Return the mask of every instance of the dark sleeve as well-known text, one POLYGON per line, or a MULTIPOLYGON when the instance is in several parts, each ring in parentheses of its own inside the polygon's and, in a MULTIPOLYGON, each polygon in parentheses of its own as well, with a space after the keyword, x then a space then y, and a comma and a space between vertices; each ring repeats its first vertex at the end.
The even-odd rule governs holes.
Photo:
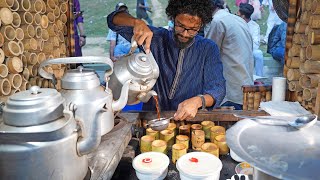
POLYGON ((219 107, 225 96, 226 92, 226 88, 225 79, 223 75, 223 68, 221 60, 218 46, 212 41, 209 46, 204 67, 204 94, 208 94, 212 96, 215 100, 215 103, 214 108, 219 107))
MULTIPOLYGON (((75 12, 80 12, 81 10, 79 0, 74 0, 74 8, 75 12)), ((82 14, 80 15, 76 18, 75 19, 74 21, 76 21, 76 24, 81 23, 79 22, 83 23, 84 21, 82 14)))

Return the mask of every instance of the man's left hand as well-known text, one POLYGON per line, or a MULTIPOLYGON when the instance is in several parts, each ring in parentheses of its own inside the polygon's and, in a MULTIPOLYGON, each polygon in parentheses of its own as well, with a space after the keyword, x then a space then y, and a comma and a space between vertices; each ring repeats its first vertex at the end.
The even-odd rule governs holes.
POLYGON ((83 47, 86 43, 86 38, 82 37, 79 38, 80 47, 83 47))
POLYGON ((202 103, 201 98, 199 97, 193 97, 191 98, 186 100, 180 103, 178 106, 177 112, 174 115, 174 119, 177 120, 188 120, 193 119, 196 115, 199 107, 201 107, 202 103))

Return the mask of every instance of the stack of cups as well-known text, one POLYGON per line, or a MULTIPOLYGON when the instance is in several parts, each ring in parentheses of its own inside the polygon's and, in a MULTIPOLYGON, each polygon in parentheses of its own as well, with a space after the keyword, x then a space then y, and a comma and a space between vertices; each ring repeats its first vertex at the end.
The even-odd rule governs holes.
POLYGON ((282 77, 273 77, 272 86, 272 101, 283 101, 285 100, 286 86, 286 78, 282 77))

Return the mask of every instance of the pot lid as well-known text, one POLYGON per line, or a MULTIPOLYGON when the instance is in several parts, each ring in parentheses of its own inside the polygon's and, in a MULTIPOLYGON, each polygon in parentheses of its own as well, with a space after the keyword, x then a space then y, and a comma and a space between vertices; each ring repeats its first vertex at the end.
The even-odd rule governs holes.
POLYGON ((292 127, 280 126, 274 126, 266 125, 247 119, 238 122, 227 131, 226 136, 228 146, 242 159, 259 170, 265 173, 280 179, 300 180, 303 179, 318 179, 318 170, 320 166, 320 122, 316 122, 316 124, 310 127, 298 130, 292 127))
POLYGON ((149 75, 152 74, 152 70, 153 71, 151 62, 147 55, 142 53, 136 53, 138 54, 134 54, 134 58, 130 59, 128 62, 128 64, 130 68, 130 70, 132 70, 135 75, 138 75, 138 77, 144 77, 149 75))
POLYGON ((9 97, 3 110, 3 120, 5 124, 13 126, 32 126, 47 123, 55 120, 63 116, 63 104, 64 100, 60 94, 55 89, 43 88, 42 89, 37 86, 33 86, 29 90, 16 93, 9 97))
POLYGON ((145 152, 147 153, 143 153, 135 157, 132 164, 134 169, 140 172, 145 173, 161 172, 167 168, 169 164, 169 160, 168 156, 162 153, 156 152, 145 152))
POLYGON ((192 152, 184 155, 178 159, 176 166, 179 171, 180 172, 194 178, 205 177, 216 174, 220 174, 220 172, 222 168, 222 163, 220 159, 213 155, 205 152, 192 152))
POLYGON ((100 85, 100 82, 98 77, 94 70, 92 69, 82 68, 84 67, 80 66, 76 69, 67 70, 61 81, 62 84, 61 85, 63 89, 72 89, 76 90, 83 89, 89 89, 94 88, 100 85))

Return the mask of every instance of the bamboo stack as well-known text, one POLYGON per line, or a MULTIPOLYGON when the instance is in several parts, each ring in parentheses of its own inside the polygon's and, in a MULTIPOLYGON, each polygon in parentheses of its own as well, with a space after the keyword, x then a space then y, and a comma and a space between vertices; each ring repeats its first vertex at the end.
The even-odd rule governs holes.
POLYGON ((315 112, 315 108, 318 88, 318 84, 320 80, 320 1, 316 0, 302 0, 300 8, 300 13, 296 16, 296 20, 294 28, 293 39, 287 39, 287 44, 293 44, 288 50, 286 61, 286 68, 285 75, 288 81, 288 89, 293 92, 294 92, 296 99, 292 99, 299 101, 302 106, 313 113, 315 112))
MULTIPOLYGON (((41 87, 53 87, 52 83, 40 77, 37 70, 40 63, 46 59, 64 57, 68 56, 67 51, 67 37, 65 32, 68 32, 67 28, 68 18, 69 1, 67 0, 62 1, 54 0, 2 0, 0 4, 0 80, 1 84, 0 89, 0 96, 2 97, 10 95, 13 93, 25 90, 29 88, 33 85, 37 85, 41 87)), ((50 66, 46 67, 46 70, 55 74, 58 79, 61 78, 65 70, 65 66, 50 66)))

